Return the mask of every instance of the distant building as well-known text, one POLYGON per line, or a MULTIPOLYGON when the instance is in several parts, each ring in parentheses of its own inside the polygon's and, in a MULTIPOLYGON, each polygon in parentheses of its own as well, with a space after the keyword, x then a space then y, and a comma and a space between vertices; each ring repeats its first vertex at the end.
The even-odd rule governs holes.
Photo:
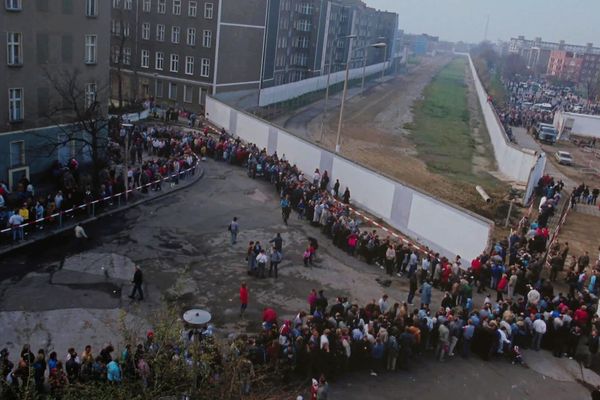
MULTIPOLYGON (((555 61, 551 64, 562 66, 562 60, 567 58, 576 59, 587 54, 596 54, 600 55, 600 47, 593 47, 593 43, 582 45, 569 44, 562 40, 558 42, 551 42, 543 41, 540 36, 532 40, 526 39, 523 35, 516 38, 511 38, 508 44, 508 53, 519 54, 525 61, 528 67, 537 73, 541 73, 556 74, 556 67, 551 68, 550 58, 553 51, 562 51, 576 55, 578 57, 563 55, 555 53, 555 61), (557 57, 560 60, 556 62, 557 57)), ((575 68, 580 61, 571 60, 574 64, 568 68, 575 68)))
POLYGON ((570 51, 562 50, 552 50, 550 54, 547 70, 547 75, 566 81, 575 82, 579 80, 583 59, 582 55, 570 51))
POLYGON ((424 33, 422 34, 404 34, 404 43, 409 49, 410 53, 416 56, 421 56, 429 54, 433 54, 437 49, 439 42, 439 37, 429 35, 424 33))
POLYGON ((276 86, 344 69, 349 58, 351 68, 362 67, 366 56, 367 65, 379 63, 390 59, 394 48, 398 14, 376 10, 357 0, 305 0, 301 1, 283 0, 271 0, 269 6, 267 34, 265 43, 262 87, 276 86), (383 49, 373 49, 366 46, 383 41, 387 46, 383 49), (350 41, 342 38, 349 35, 356 35, 350 50, 350 41))
POLYGON ((8 182, 12 190, 22 177, 30 177, 44 173, 54 161, 67 162, 71 156, 85 157, 73 142, 54 148, 40 148, 46 138, 60 138, 61 130, 55 121, 49 118, 54 105, 61 102, 61 98, 47 77, 61 78, 61 73, 77 71, 85 101, 97 101, 103 105, 107 104, 107 91, 99 90, 108 85, 109 56, 110 4, 108 0, 50 1, 5 0, 0 7, 0 28, 2 32, 0 43, 0 54, 6 55, 5 62, 0 67, 0 110, 0 179, 8 182))
POLYGON ((579 82, 584 83, 596 83, 600 78, 600 54, 587 53, 582 56, 582 62, 580 71, 579 82))
POLYGON ((238 90, 257 89, 260 84, 262 62, 261 57, 264 42, 267 6, 266 0, 112 0, 111 25, 111 97, 114 105, 119 101, 119 86, 121 86, 123 102, 153 98, 159 104, 196 112, 204 106, 206 95, 238 90))

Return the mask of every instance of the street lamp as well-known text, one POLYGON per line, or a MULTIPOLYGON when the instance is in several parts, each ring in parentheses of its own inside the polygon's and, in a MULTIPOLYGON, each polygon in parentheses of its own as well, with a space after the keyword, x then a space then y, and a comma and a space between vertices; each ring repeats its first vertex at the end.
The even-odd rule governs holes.
MULTIPOLYGON (((380 42, 378 43, 372 44, 365 47, 366 50, 364 55, 363 62, 363 70, 361 88, 361 94, 364 90, 366 72, 366 68, 367 56, 368 48, 386 48, 387 44, 384 42, 380 42)), ((385 52, 384 55, 385 57, 385 52)))
POLYGON ((130 130, 133 129, 134 125, 130 123, 122 123, 121 125, 125 130, 125 153, 124 157, 125 167, 124 173, 125 191, 125 202, 128 198, 129 181, 128 183, 128 164, 129 150, 128 146, 129 144, 129 140, 130 130))
POLYGON ((326 87, 326 91, 324 105, 324 110, 322 114, 320 132, 320 142, 324 141, 323 140, 324 126, 325 117, 326 119, 328 101, 329 95, 330 81, 331 69, 333 61, 333 51, 338 40, 345 39, 353 39, 357 37, 357 35, 349 35, 345 36, 339 37, 333 40, 329 53, 329 64, 327 78, 326 87))
MULTIPOLYGON (((335 152, 339 154, 340 148, 340 140, 344 108, 347 91, 349 75, 349 70, 350 62, 349 64, 350 53, 349 55, 346 70, 344 83, 344 87, 342 96, 342 100, 340 110, 336 140, 335 152)), ((380 48, 388 46, 386 43, 381 42, 376 44, 363 47, 355 50, 361 50, 365 49, 369 47, 375 47, 380 48)), ((352 51, 351 47, 351 43, 350 41, 349 51, 352 51)), ((384 56, 385 59, 385 53, 384 56)))

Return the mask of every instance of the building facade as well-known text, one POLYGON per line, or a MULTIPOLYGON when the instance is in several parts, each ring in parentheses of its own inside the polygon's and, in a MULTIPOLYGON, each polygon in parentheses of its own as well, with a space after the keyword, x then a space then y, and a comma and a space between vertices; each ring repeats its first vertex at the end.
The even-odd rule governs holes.
POLYGON ((214 94, 226 91, 258 88, 260 81, 261 57, 264 40, 267 0, 246 0, 242 2, 230 0, 111 0, 111 98, 114 105, 153 98, 158 104, 196 112, 202 108, 207 94, 214 94))
POLYGON ((349 61, 351 68, 361 67, 365 61, 369 65, 389 60, 394 51, 398 14, 376 10, 357 0, 271 0, 269 6, 264 56, 263 79, 261 87, 270 87, 294 82, 312 77, 342 70, 349 61), (381 42, 387 43, 384 49, 372 49, 369 45, 381 42), (343 38, 350 35, 357 36, 352 41, 343 38))
MULTIPOLYGON (((579 63, 584 63, 584 61, 575 61, 587 54, 594 55, 600 55, 600 47, 594 47, 593 43, 588 43, 584 45, 569 44, 562 40, 558 42, 553 42, 543 41, 541 37, 533 39, 526 39, 523 35, 516 38, 511 38, 508 44, 508 53, 519 54, 525 61, 528 67, 537 73, 555 75, 559 66, 562 70, 562 61, 570 57, 568 69, 577 68, 579 63), (553 62, 550 61, 552 52, 565 52, 563 53, 554 53, 553 62)), ((580 79, 577 75, 575 79, 580 79)))
POLYGON ((64 161, 75 154, 75 147, 70 143, 51 149, 42 148, 41 142, 51 138, 57 139, 61 131, 57 124, 68 122, 68 114, 59 120, 53 118, 64 101, 58 90, 60 82, 70 77, 80 85, 82 102, 96 101, 100 104, 107 104, 108 72, 110 7, 106 0, 74 0, 50 1, 4 0, 0 6, 0 28, 2 35, 0 42, 0 53, 3 57, 0 85, 0 178, 12 187, 24 176, 29 177, 43 173, 55 160, 64 161))
POLYGON ((583 60, 583 56, 572 51, 560 50, 552 50, 550 54, 547 70, 547 75, 561 80, 573 82, 579 81, 580 74, 583 60))

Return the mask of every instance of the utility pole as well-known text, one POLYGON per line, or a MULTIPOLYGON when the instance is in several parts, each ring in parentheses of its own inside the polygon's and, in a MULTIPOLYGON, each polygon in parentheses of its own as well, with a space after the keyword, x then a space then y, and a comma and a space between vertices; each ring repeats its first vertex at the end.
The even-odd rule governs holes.
POLYGON ((125 130, 125 153, 124 158, 125 168, 124 172, 125 190, 125 200, 127 203, 129 186, 128 178, 129 146, 129 139, 130 129, 134 126, 129 123, 125 123, 121 125, 125 130))

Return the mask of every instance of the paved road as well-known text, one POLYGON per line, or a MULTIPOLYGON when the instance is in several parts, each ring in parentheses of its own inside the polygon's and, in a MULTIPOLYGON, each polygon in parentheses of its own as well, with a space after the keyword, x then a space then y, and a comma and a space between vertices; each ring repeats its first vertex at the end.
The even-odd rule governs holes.
POLYGON ((523 147, 537 151, 545 151, 548 158, 546 165, 546 173, 563 181, 569 190, 576 185, 575 181, 563 174, 550 160, 551 157, 554 157, 554 149, 549 145, 550 149, 542 147, 542 145, 534 139, 532 135, 528 134, 526 129, 521 127, 513 127, 512 130, 518 145, 523 147))
MULTIPOLYGON (((262 306, 273 304, 282 316, 292 316, 300 309, 306 309, 305 299, 311 288, 324 288, 327 296, 345 295, 363 304, 388 292, 392 302, 406 300, 407 280, 393 279, 390 287, 384 288, 375 280, 383 275, 379 268, 367 265, 332 247, 318 231, 293 216, 288 227, 282 224, 274 187, 265 182, 249 180, 242 169, 210 161, 205 164, 206 173, 202 181, 173 195, 122 213, 113 218, 93 223, 86 228, 93 239, 81 249, 74 246, 69 234, 0 261, 0 324, 2 331, 0 347, 8 347, 16 355, 24 342, 36 348, 56 349, 62 355, 70 345, 79 349, 90 343, 96 350, 108 342, 119 345, 121 316, 126 315, 127 326, 134 326, 142 335, 152 324, 153 314, 165 296, 176 300, 182 309, 197 306, 211 310, 218 333, 258 330, 262 306), (246 243, 250 240, 267 241, 280 231, 284 239, 284 258, 279 279, 249 280, 250 302, 247 321, 238 321, 237 290, 241 281, 247 279, 244 257, 246 243), (139 303, 126 298, 131 288, 129 280, 135 263, 141 265, 145 278, 146 301, 139 303), (308 236, 315 236, 321 241, 317 267, 310 269, 303 268, 301 257, 308 236), (238 245, 231 247, 226 227, 233 215, 240 217, 241 232, 238 245)), ((505 363, 452 360, 445 364, 424 361, 416 364, 414 373, 374 378, 364 374, 342 380, 333 387, 332 399, 393 399, 419 396, 434 397, 464 394, 474 399, 540 398, 559 399, 584 398, 585 389, 574 383, 575 376, 546 353, 542 354, 529 371, 505 363), (540 370, 553 377, 542 377, 540 370)), ((435 290, 433 302, 441 301, 441 293, 435 290)), ((563 360, 573 369, 576 365, 573 361, 563 360)))

